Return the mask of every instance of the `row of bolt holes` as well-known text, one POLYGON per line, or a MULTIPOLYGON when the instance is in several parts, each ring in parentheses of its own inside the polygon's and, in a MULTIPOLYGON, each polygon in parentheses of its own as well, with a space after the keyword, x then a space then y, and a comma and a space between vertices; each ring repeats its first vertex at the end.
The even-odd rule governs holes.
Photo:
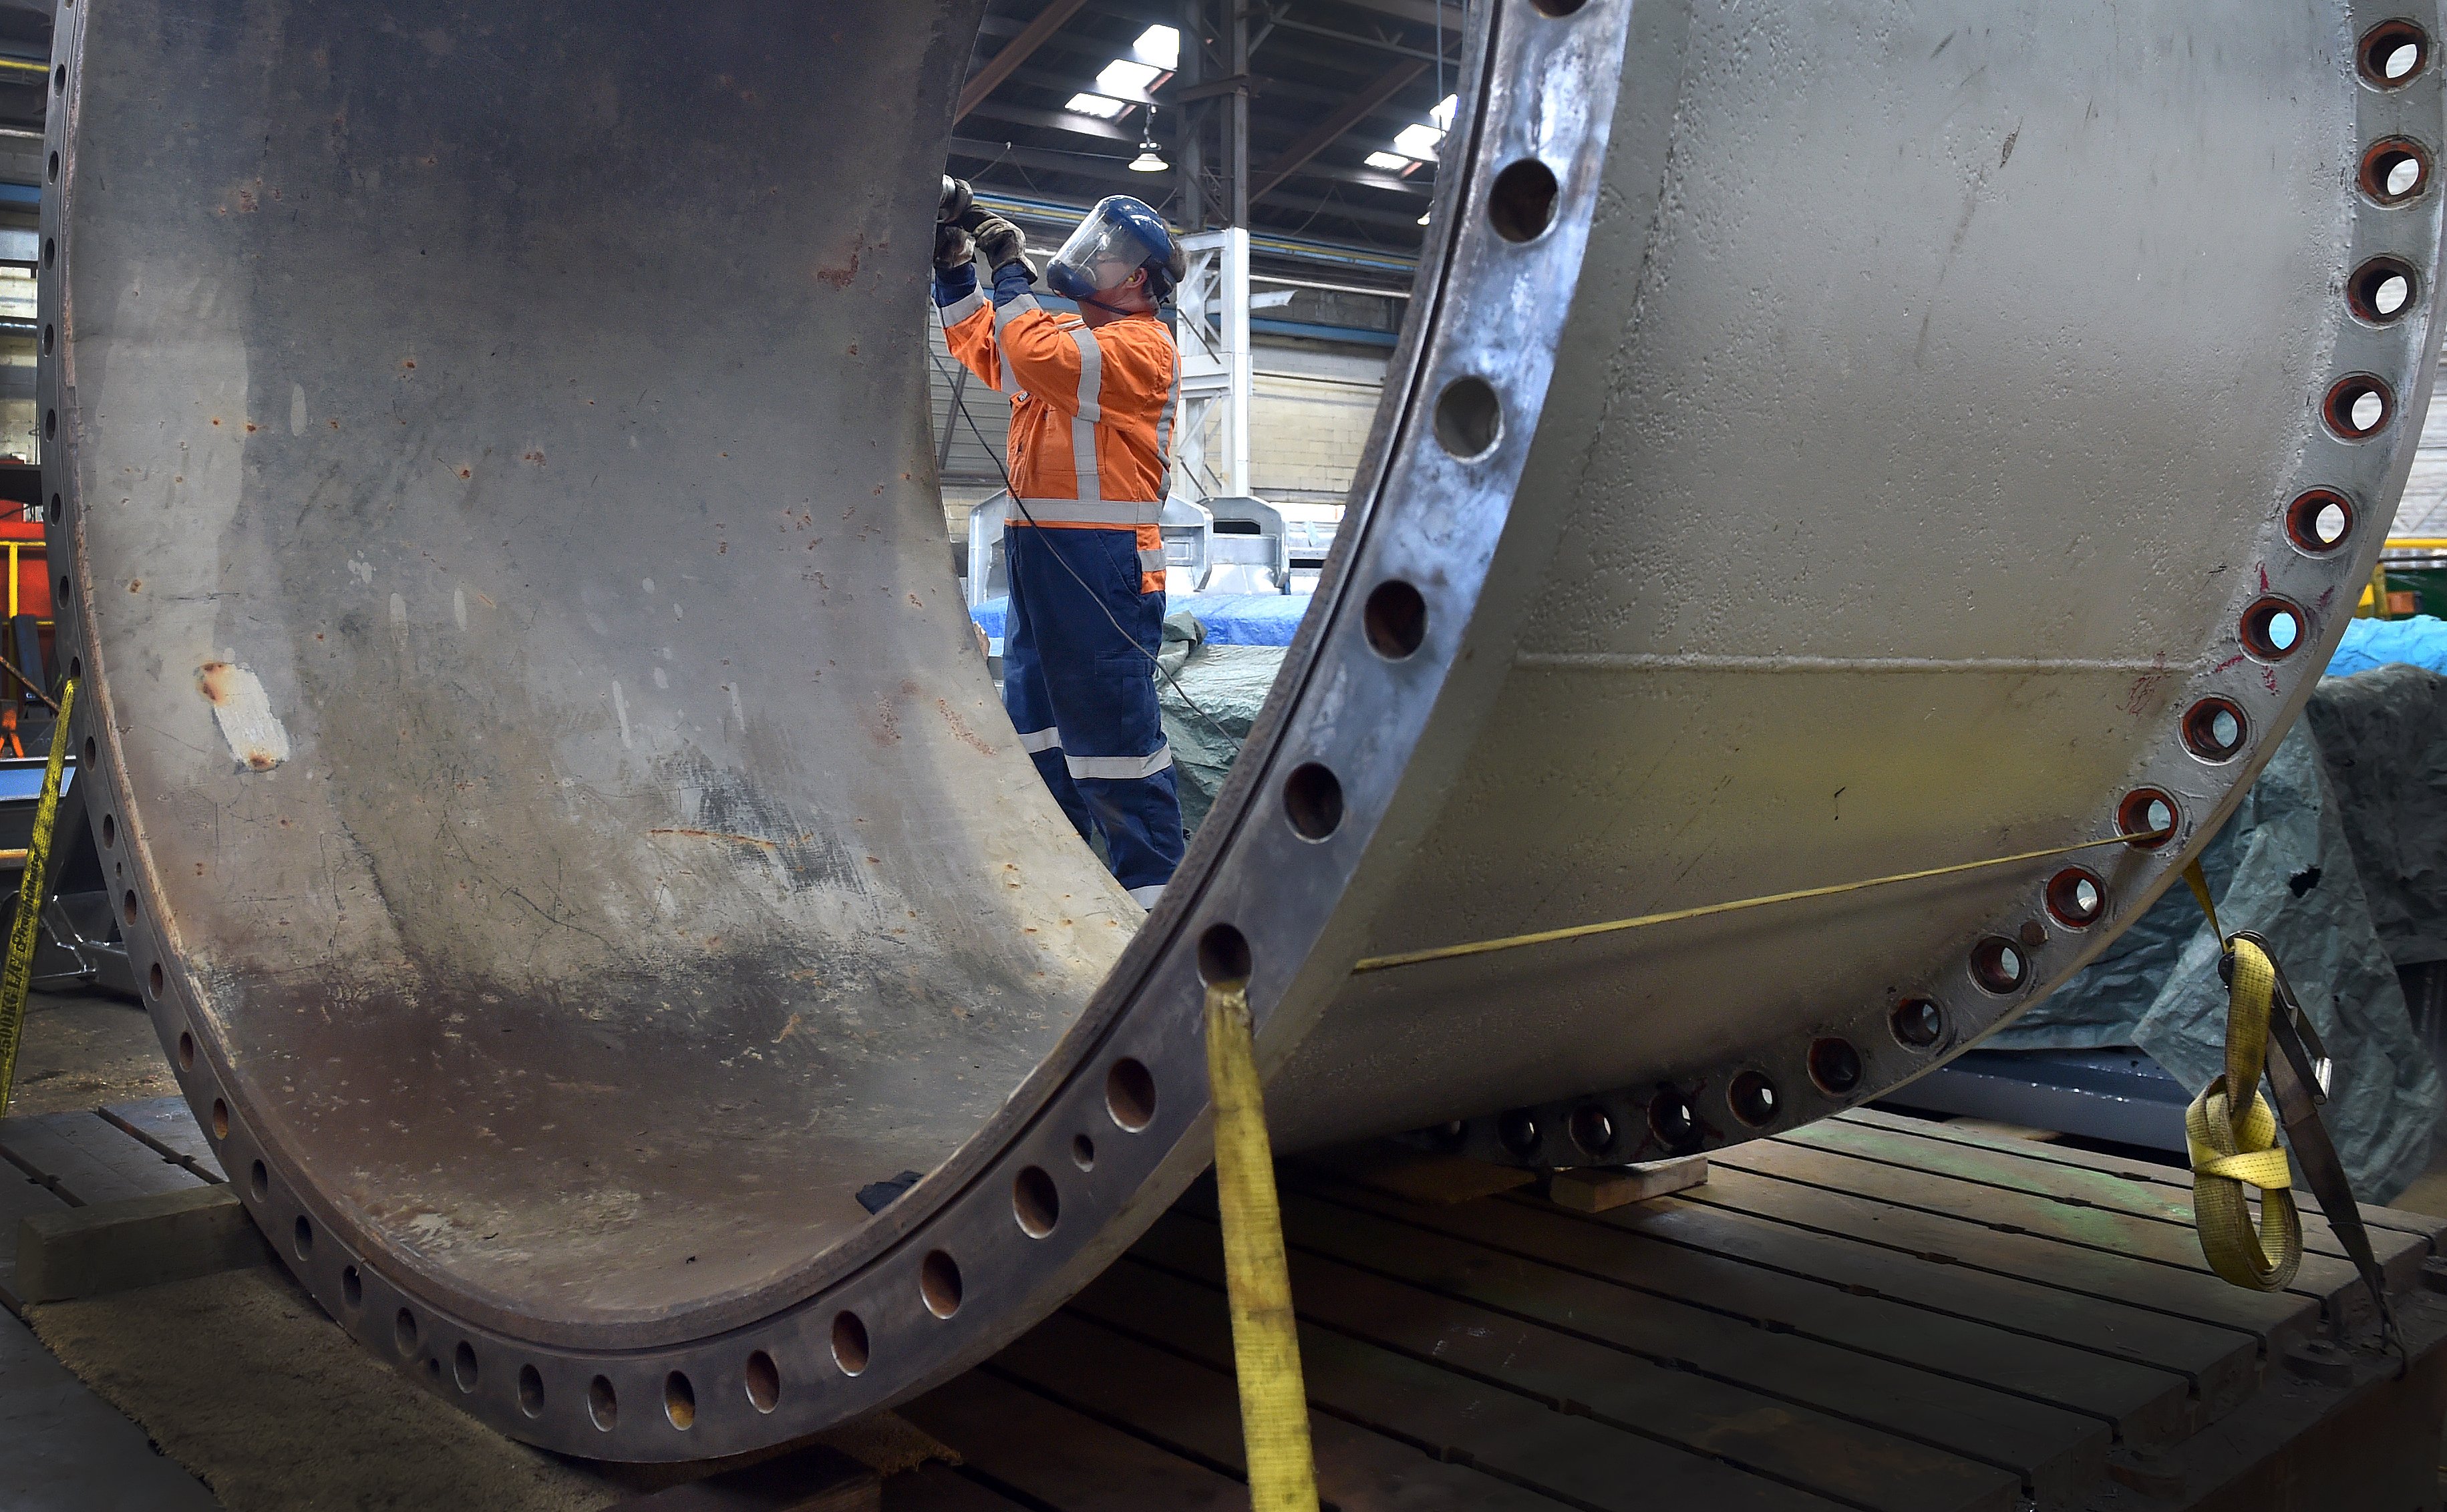
MULTIPOLYGON (((1106 1080, 1106 1109, 1115 1125, 1129 1134, 1143 1132, 1154 1122, 1157 1090, 1151 1074, 1137 1061, 1124 1057, 1112 1064, 1106 1080)), ((1016 1224, 1033 1239, 1051 1237, 1059 1219, 1059 1190, 1050 1174, 1032 1164, 1014 1181, 1013 1208, 1016 1224)), ((962 1304, 962 1279, 958 1264, 948 1253, 939 1249, 926 1254, 920 1270, 920 1295, 928 1312, 939 1319, 953 1318, 962 1304)), ((846 1309, 836 1315, 830 1332, 833 1359, 844 1375, 863 1375, 870 1361, 869 1336, 863 1319, 846 1309)), ((745 1393, 755 1410, 768 1414, 777 1408, 783 1385, 777 1364, 762 1350, 750 1352, 745 1368, 745 1393)), ((695 1400, 692 1383, 685 1372, 671 1371, 665 1381, 665 1413, 673 1427, 686 1430, 694 1425, 695 1400)), ((611 1432, 616 1422, 617 1395, 609 1378, 598 1375, 589 1383, 588 1418, 599 1431, 611 1432)), ((541 1416, 544 1402, 543 1380, 532 1365, 522 1365, 518 1384, 518 1404, 528 1418, 541 1416)), ((473 1393, 480 1378, 480 1362, 472 1345, 463 1339, 453 1351, 452 1377, 462 1392, 473 1393)), ((412 1311, 403 1306, 394 1317, 393 1341, 402 1359, 415 1358, 421 1332, 412 1311)), ((311 1260, 315 1238, 310 1219, 300 1214, 294 1222, 293 1248, 299 1262, 311 1260)), ((353 1263, 342 1269, 343 1298, 351 1314, 363 1305, 362 1280, 353 1263)), ((1082 1172, 1092 1170, 1096 1156, 1093 1141, 1084 1133, 1072 1140, 1071 1158, 1082 1172)), ((269 1170, 259 1158, 250 1169, 250 1192, 258 1205, 269 1199, 269 1170)), ((231 1122, 226 1101, 216 1097, 211 1108, 215 1141, 226 1141, 231 1122)), ((192 1035, 181 1032, 179 1049, 182 1068, 192 1068, 195 1050, 192 1035)), ((436 1355, 425 1361, 428 1374, 439 1380, 442 1363, 436 1355)))

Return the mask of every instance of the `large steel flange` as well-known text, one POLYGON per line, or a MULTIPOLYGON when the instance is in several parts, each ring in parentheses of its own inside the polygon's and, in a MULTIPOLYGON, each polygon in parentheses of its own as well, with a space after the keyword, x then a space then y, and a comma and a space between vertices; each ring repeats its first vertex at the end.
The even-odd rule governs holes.
POLYGON ((2168 884, 2293 719, 2375 558, 2426 398, 2438 249, 2437 19, 2337 3, 2244 17, 2173 0, 2116 8, 1494 1, 1479 8, 1429 254, 1337 554, 1260 728, 1161 908, 1145 920, 1067 829, 1003 721, 945 563, 926 435, 921 288, 942 143, 980 4, 742 4, 690 19, 624 0, 448 9, 417 23, 360 3, 75 0, 61 11, 43 225, 41 414, 86 801, 161 1036, 231 1176, 300 1279, 366 1345, 503 1431, 571 1453, 646 1461, 717 1456, 786 1440, 901 1398, 994 1350, 1091 1277, 1205 1163, 1201 978, 1246 976, 1287 1144, 1434 1125, 1489 1157, 1565 1164, 1703 1147, 1812 1119, 1917 1074, 2065 977, 2168 884), (2071 859, 1355 977, 1359 958, 2162 830, 2071 859), (922 1178, 872 1216, 857 1196, 908 1170, 922 1178))

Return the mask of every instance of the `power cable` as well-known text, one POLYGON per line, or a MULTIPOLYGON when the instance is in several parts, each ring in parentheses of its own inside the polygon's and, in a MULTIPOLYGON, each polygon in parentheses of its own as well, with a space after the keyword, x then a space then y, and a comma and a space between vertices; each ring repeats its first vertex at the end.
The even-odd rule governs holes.
MULTIPOLYGON (((1201 716, 1231 747, 1236 761, 1242 749, 1242 743, 1189 695, 1174 674, 1142 646, 1070 563, 1053 547, 1050 538, 1047 541, 1048 552, 1096 606, 1125 643, 1148 660, 1186 706, 1201 716)), ((987 441, 957 387, 952 393, 952 403, 1001 476, 1006 495, 1031 527, 1042 529, 1018 494, 1000 453, 987 441)), ((951 382, 930 348, 927 356, 938 373, 951 382)), ((937 331, 943 331, 939 308, 934 318, 937 331)))

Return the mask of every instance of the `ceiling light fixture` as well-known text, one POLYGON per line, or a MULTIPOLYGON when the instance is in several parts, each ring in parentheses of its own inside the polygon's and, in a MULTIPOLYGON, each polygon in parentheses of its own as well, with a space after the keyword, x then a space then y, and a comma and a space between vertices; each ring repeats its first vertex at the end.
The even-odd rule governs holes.
POLYGON ((1131 172, 1153 173, 1166 171, 1170 166, 1163 156, 1153 137, 1152 129, 1155 108, 1149 105, 1147 120, 1143 128, 1139 156, 1127 166, 1131 172))

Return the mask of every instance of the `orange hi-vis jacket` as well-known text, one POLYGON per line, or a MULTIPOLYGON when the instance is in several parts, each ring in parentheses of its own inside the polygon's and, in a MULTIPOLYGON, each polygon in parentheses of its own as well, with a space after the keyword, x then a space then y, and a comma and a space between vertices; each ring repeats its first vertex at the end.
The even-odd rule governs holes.
POLYGON ((1178 351, 1165 324, 1151 315, 1129 315, 1091 330, 1078 315, 1046 312, 1030 293, 992 307, 990 291, 979 289, 940 311, 949 350, 985 384, 1012 398, 1008 466, 1018 505, 1008 523, 1018 527, 1130 529, 1135 532, 1145 594, 1163 591, 1165 564, 1159 520, 1168 482, 1170 434, 1180 369, 1178 351))

